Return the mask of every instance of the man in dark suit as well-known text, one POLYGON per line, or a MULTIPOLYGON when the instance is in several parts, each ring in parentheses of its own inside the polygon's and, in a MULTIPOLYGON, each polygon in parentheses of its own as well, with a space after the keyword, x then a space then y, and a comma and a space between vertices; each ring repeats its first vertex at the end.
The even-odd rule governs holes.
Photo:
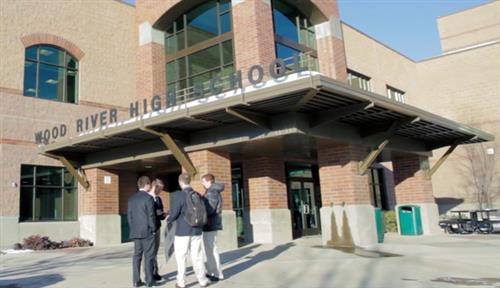
POLYGON ((141 261, 144 255, 145 263, 146 283, 148 287, 153 287, 154 283, 153 274, 154 245, 155 235, 157 230, 156 223, 155 207, 153 197, 147 193, 152 189, 150 179, 146 176, 141 176, 137 181, 139 191, 130 197, 128 201, 128 211, 127 215, 130 232, 129 238, 134 240, 133 273, 133 286, 138 287, 144 284, 140 278, 140 271, 141 261))
POLYGON ((161 199, 159 196, 163 190, 164 186, 163 181, 159 179, 155 179, 152 183, 152 188, 150 194, 153 198, 155 205, 156 224, 157 230, 155 235, 154 248, 153 271, 153 279, 157 281, 162 280, 162 278, 159 274, 158 264, 157 259, 157 254, 159 249, 160 243, 160 235, 161 221, 166 218, 166 214, 164 211, 164 207, 161 199))

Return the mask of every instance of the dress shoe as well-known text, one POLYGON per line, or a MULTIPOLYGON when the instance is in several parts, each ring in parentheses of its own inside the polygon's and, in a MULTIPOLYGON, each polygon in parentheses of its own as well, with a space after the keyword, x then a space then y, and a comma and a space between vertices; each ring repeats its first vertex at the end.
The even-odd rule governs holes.
POLYGON ((147 287, 154 287, 156 283, 154 282, 149 282, 151 283, 147 283, 146 286, 147 287))
POLYGON ((145 283, 141 281, 139 281, 134 283, 133 282, 133 287, 139 287, 145 285, 145 283))
POLYGON ((206 277, 212 282, 216 282, 220 280, 219 278, 212 275, 206 274, 206 277))
POLYGON ((160 281, 164 279, 159 275, 157 274, 155 275, 153 275, 153 279, 157 281, 160 281))

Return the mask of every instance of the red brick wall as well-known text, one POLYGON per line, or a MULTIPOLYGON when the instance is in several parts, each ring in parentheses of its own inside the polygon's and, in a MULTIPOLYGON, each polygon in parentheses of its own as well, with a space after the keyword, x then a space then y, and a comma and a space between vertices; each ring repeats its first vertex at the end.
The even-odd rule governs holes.
POLYGON ((435 203, 433 195, 432 181, 427 178, 425 170, 421 169, 422 164, 426 165, 427 157, 424 157, 416 155, 408 155, 404 157, 397 158, 392 161, 393 165, 394 180, 395 184, 396 200, 396 204, 423 203, 435 203))
POLYGON ((318 39, 317 44, 318 52, 318 56, 320 72, 324 74, 340 81, 347 81, 347 67, 345 49, 343 40, 335 37, 330 36, 318 39))
POLYGON ((189 153, 189 157, 196 168, 198 173, 192 183, 192 187, 196 190, 201 191, 205 190, 201 183, 201 177, 209 172, 214 175, 217 182, 223 182, 225 185, 225 189, 222 193, 223 205, 224 210, 233 210, 232 203, 231 168, 231 161, 228 153, 220 153, 207 150, 198 151, 189 153))
MULTIPOLYGON (((233 7, 232 13, 233 21, 234 44, 236 69, 242 70, 244 74, 243 79, 247 79, 246 74, 251 65, 260 64, 266 67, 275 59, 275 54, 274 35, 271 5, 261 0, 247 0, 233 7)), ((268 74, 268 69, 263 70, 268 74)))
POLYGON ((81 60, 85 54, 82 50, 73 43, 71 41, 67 40, 62 37, 50 34, 44 33, 33 33, 35 34, 30 34, 22 37, 21 40, 25 47, 29 47, 33 45, 40 44, 49 44, 63 48, 78 60, 81 60))
POLYGON ((79 187, 79 207, 80 215, 119 214, 119 182, 118 175, 115 171, 111 171, 97 168, 93 169, 89 169, 85 171, 89 182, 90 182, 90 186, 89 190, 85 191, 79 187), (111 176, 111 184, 104 184, 104 176, 111 176))
POLYGON ((248 196, 248 205, 250 209, 271 209, 288 208, 288 202, 284 163, 283 159, 264 157, 257 157, 259 158, 245 159, 243 165, 244 186, 248 196))
MULTIPOLYGON (((141 100, 146 98, 150 98, 156 95, 166 95, 166 73, 165 54, 164 45, 156 43, 150 43, 138 47, 137 64, 137 72, 136 89, 137 99, 141 100)), ((163 102, 164 97, 162 97, 163 102)))
POLYGON ((341 144, 326 143, 318 145, 318 159, 322 201, 322 206, 339 205, 343 202, 346 204, 371 204, 371 195, 368 184, 368 176, 360 176, 358 173, 358 162, 366 156, 366 148, 350 144, 341 144))

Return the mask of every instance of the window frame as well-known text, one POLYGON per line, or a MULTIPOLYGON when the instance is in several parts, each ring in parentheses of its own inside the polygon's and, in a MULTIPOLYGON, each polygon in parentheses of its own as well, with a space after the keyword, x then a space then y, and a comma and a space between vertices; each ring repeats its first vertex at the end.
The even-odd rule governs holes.
POLYGON ((363 90, 364 91, 372 92, 371 77, 368 76, 350 69, 347 69, 347 82, 351 87, 363 90), (354 76, 364 81, 365 85, 361 85, 358 87, 353 86, 352 81, 353 80, 352 77, 354 76), (361 86, 366 86, 366 89, 362 87, 361 86))
POLYGON ((403 91, 403 90, 392 87, 394 86, 386 85, 386 94, 388 98, 397 102, 405 104, 406 102, 406 92, 403 91), (396 99, 399 98, 401 99, 396 99), (394 95, 394 99, 393 97, 394 95))
MULTIPOLYGON (((168 86, 175 85, 175 91, 182 90, 192 87, 189 82, 194 77, 207 73, 218 71, 219 74, 227 67, 232 66, 234 71, 235 59, 234 43, 233 38, 234 22, 232 18, 232 9, 230 0, 227 9, 222 10, 222 0, 215 0, 216 5, 217 25, 218 35, 216 36, 188 47, 188 33, 187 14, 198 7, 197 5, 184 13, 168 25, 166 30, 165 43, 173 34, 176 38, 179 33, 183 33, 184 38, 183 49, 175 51, 174 53, 169 53, 167 45, 165 48, 165 58, 167 94, 169 90, 168 86), (219 59, 219 65, 201 72, 191 75, 189 70, 190 64, 189 56, 200 52, 218 45, 219 59), (177 78, 174 80, 169 80, 168 75, 168 65, 172 62, 179 61, 184 57, 184 62, 186 74, 183 78, 177 78), (229 63, 224 62, 223 44, 231 40, 232 54, 232 61, 228 62, 229 63), (230 24, 230 31, 222 34, 222 24, 221 17, 229 13, 231 23, 230 24), (183 27, 180 31, 176 31, 176 26, 180 19, 182 19, 183 27), (186 87, 181 87, 180 85, 184 80, 186 87), (173 29, 171 33, 167 31, 173 29)), ((204 3, 199 4, 203 5, 204 3)))
POLYGON ((28 185, 22 185, 22 180, 19 186, 20 190, 19 217, 19 222, 27 223, 34 222, 71 222, 78 221, 78 184, 75 178, 64 167, 43 165, 21 164, 21 178, 23 167, 29 167, 32 171, 32 183, 28 185), (36 219, 36 207, 37 189, 56 189, 60 190, 61 202, 61 214, 60 219, 36 219), (61 185, 37 185, 37 168, 43 168, 47 168, 61 170, 61 185), (23 203, 21 193, 22 189, 31 189, 32 193, 31 206, 31 219, 28 218, 24 219, 21 214, 23 203), (65 203, 64 198, 65 190, 67 190, 70 189, 75 193, 74 206, 74 218, 68 219, 67 220, 64 214, 65 210, 65 203), (72 185, 66 185, 64 180, 66 173, 72 176, 72 185))
POLYGON ((24 64, 26 65, 27 62, 35 64, 35 95, 25 95, 26 88, 24 83, 26 80, 26 66, 24 67, 23 88, 23 96, 46 100, 59 102, 63 103, 74 104, 78 104, 79 100, 79 82, 80 84, 79 62, 77 58, 73 55, 63 48, 55 45, 49 44, 36 44, 25 48, 24 64), (52 99, 40 97, 40 74, 41 64, 51 67, 64 70, 64 79, 62 96, 62 100, 56 99, 52 99), (64 54, 62 65, 60 63, 56 64, 41 60, 40 53, 40 49, 43 47, 50 47, 58 50, 64 54), (68 74, 69 70, 75 72, 75 96, 74 102, 68 102, 68 74), (36 59, 28 58, 26 55, 26 50, 36 48, 36 59), (76 68, 69 67, 68 62, 68 56, 75 60, 76 68))

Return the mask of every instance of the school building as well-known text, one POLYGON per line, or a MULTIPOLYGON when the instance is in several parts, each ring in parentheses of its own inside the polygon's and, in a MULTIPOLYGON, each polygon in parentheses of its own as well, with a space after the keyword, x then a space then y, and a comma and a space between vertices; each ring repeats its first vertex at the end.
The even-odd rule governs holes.
POLYGON ((1 1, 0 38, 0 247, 7 247, 34 233, 61 240, 77 236, 94 241, 96 245, 111 245, 127 241, 127 198, 136 191, 136 179, 143 174, 166 181, 165 204, 177 185, 177 177, 183 170, 195 176, 194 187, 201 190, 199 176, 209 172, 225 183, 222 231, 219 242, 223 249, 237 248, 238 243, 284 243, 308 235, 321 235, 323 243, 347 232, 357 246, 370 246, 377 243, 375 207, 388 211, 407 204, 419 205, 424 234, 442 233, 437 225, 440 214, 457 207, 475 208, 478 203, 477 183, 488 188, 482 195, 489 206, 499 207, 500 197, 500 66, 500 2, 496 1, 436 19, 443 53, 436 57, 416 62, 342 21, 336 0, 137 0, 134 6, 116 0, 89 1, 45 1, 9 0, 1 1))

